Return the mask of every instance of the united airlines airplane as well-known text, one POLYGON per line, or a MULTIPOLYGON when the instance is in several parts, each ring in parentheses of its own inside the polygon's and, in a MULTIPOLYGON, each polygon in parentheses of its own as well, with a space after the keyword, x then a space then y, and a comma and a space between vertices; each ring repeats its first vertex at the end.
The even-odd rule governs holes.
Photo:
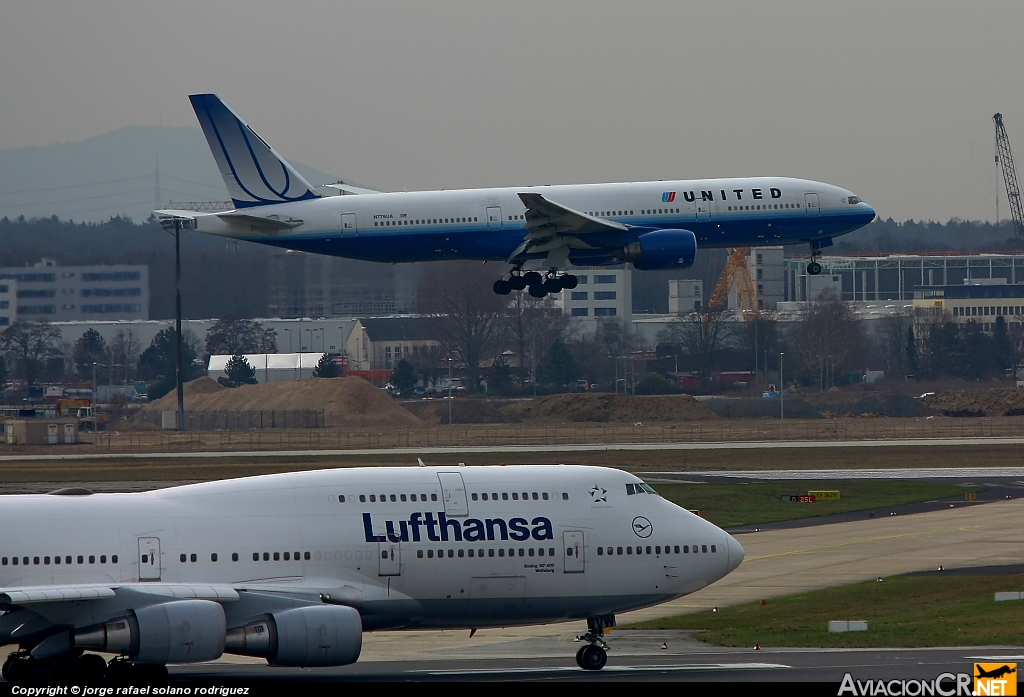
POLYGON ((534 298, 576 286, 576 276, 561 271, 567 264, 588 266, 631 263, 640 270, 682 268, 692 265, 698 246, 711 248, 806 243, 812 251, 807 273, 820 274, 819 251, 831 245, 833 238, 857 229, 875 219, 875 210, 848 190, 815 181, 776 177, 567 185, 385 193, 339 184, 331 186, 344 196, 322 196, 213 93, 189 97, 236 209, 206 214, 177 210, 155 211, 165 227, 179 226, 217 235, 315 253, 389 263, 461 259, 505 262, 512 268, 493 284, 499 295, 528 288, 534 298))
POLYGON ((575 659, 582 669, 601 670, 607 659, 604 631, 615 624, 615 614, 683 597, 723 577, 740 565, 745 552, 734 538, 707 521, 663 499, 637 477, 615 469, 582 466, 456 467, 340 469, 271 475, 175 487, 145 493, 95 494, 83 489, 63 489, 44 495, 0 495, 0 645, 19 645, 3 666, 3 678, 13 682, 165 680, 166 664, 211 661, 226 653, 262 657, 273 666, 342 666, 358 660, 363 632, 415 628, 472 629, 587 619, 588 631, 575 659), (99 652, 116 655, 106 664, 99 652))

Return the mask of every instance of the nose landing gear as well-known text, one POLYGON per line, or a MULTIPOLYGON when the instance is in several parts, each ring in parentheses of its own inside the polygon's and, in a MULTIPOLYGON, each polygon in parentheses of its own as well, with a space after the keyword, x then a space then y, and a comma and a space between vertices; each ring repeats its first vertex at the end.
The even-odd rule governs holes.
POLYGON ((811 250, 811 260, 806 267, 807 274, 814 276, 819 275, 822 271, 822 265, 817 261, 821 256, 822 252, 818 242, 813 242, 810 244, 811 250))
POLYGON ((576 662, 583 670, 600 670, 606 666, 608 646, 603 639, 605 628, 615 627, 615 615, 601 615, 588 618, 588 634, 581 635, 578 639, 588 642, 588 645, 581 647, 576 654, 576 662))
POLYGON ((578 278, 571 274, 558 274, 556 270, 552 269, 543 275, 536 271, 522 272, 521 268, 515 268, 509 273, 508 278, 503 278, 494 282, 493 289, 496 294, 507 295, 512 291, 520 291, 527 289, 531 296, 539 299, 562 290, 576 288, 578 284, 578 278))

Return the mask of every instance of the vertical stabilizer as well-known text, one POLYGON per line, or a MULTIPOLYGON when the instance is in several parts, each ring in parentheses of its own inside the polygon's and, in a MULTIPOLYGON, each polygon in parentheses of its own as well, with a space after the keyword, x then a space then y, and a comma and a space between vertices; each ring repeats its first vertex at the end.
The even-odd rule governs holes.
POLYGON ((257 134, 214 94, 196 94, 189 97, 230 195, 237 208, 266 205, 318 198, 312 186, 282 158, 257 134))

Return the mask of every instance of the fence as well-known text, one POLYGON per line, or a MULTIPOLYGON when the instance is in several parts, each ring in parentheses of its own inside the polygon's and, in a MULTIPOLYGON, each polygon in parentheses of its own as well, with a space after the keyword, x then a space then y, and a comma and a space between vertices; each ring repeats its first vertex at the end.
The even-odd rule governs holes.
MULTIPOLYGON (((246 431, 254 429, 316 429, 325 427, 324 410, 256 410, 252 411, 221 411, 185 412, 185 431, 246 431)), ((161 426, 161 414, 159 412, 142 415, 135 420, 137 425, 152 425, 161 426)))
MULTIPOLYGON (((334 450, 448 447, 590 445, 797 441, 836 442, 866 440, 895 440, 933 438, 957 440, 967 438, 1024 437, 1024 417, 963 418, 861 418, 798 420, 723 420, 661 425, 610 425, 544 426, 513 424, 482 424, 413 428, 390 428, 347 430, 322 427, 322 412, 313 412, 321 427, 301 429, 280 427, 248 430, 126 431, 109 430, 96 433, 82 432, 82 446, 40 446, 36 451, 56 454, 62 451, 124 452, 334 450)), ((0 454, 34 451, 24 446, 0 447, 0 454)))

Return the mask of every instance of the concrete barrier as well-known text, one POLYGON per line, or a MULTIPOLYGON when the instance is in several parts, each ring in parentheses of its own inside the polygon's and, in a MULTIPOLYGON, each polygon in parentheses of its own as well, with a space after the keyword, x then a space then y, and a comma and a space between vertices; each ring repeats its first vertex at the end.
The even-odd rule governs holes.
POLYGON ((1000 601, 1021 600, 1023 594, 1020 592, 995 592, 995 601, 1000 601))
POLYGON ((868 625, 867 621, 829 621, 828 627, 830 633, 839 633, 851 631, 868 631, 868 625))

